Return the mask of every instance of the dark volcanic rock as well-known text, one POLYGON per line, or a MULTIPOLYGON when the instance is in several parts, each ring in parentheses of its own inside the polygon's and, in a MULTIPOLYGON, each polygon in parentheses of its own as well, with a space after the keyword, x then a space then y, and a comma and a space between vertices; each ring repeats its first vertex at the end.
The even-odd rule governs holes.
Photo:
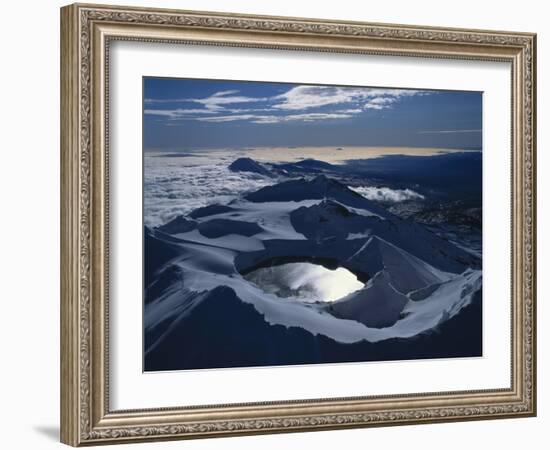
POLYGON ((186 219, 185 217, 180 215, 165 224, 161 226, 157 227, 157 229, 165 233, 172 234, 185 233, 193 230, 197 227, 197 223, 195 221, 186 219))
POLYGON ((234 209, 228 206, 218 204, 214 204, 203 207, 198 208, 194 210, 188 214, 190 218, 196 219, 213 215, 221 214, 227 212, 234 211, 234 209))
POLYGON ((181 254, 181 249, 176 245, 170 243, 165 240, 157 238, 154 234, 154 232, 147 227, 144 227, 144 252, 147 256, 144 260, 144 287, 147 287, 154 279, 155 273, 167 262, 181 254))
POLYGON ((255 223, 226 219, 213 219, 206 222, 201 223, 198 227, 200 233, 204 236, 210 238, 216 238, 231 234, 235 234, 249 237, 259 233, 264 230, 260 226, 255 223))

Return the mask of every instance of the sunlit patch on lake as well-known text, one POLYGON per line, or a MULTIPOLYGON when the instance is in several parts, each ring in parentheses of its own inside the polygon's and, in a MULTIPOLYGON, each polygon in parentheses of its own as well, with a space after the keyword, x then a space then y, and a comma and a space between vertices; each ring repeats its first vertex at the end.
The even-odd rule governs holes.
POLYGON ((320 265, 307 262, 300 262, 296 263, 290 263, 269 267, 260 268, 244 275, 245 279, 254 284, 266 292, 282 297, 294 297, 307 302, 333 302, 359 289, 364 286, 353 273, 342 267, 332 270, 326 268, 320 265))

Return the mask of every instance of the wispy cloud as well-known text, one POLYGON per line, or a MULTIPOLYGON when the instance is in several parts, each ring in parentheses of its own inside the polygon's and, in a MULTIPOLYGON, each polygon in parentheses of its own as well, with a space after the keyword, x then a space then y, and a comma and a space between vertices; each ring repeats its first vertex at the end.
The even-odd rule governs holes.
POLYGON ((231 108, 213 109, 179 108, 174 109, 145 109, 143 114, 164 117, 172 121, 185 120, 200 120, 201 115, 221 114, 221 113, 241 115, 244 113, 249 113, 268 112, 273 110, 270 108, 246 108, 238 109, 231 108))
POLYGON ((203 105, 207 110, 222 110, 224 105, 236 104, 241 103, 260 102, 268 100, 267 98, 257 97, 250 97, 239 95, 234 95, 240 92, 236 90, 226 90, 217 92, 207 97, 201 98, 183 98, 161 99, 155 99, 149 98, 144 100, 146 104, 164 103, 195 103, 203 105))
POLYGON ((212 122, 216 123, 238 121, 248 121, 259 124, 270 124, 295 121, 308 122, 314 122, 322 120, 341 119, 351 118, 352 114, 344 112, 337 112, 333 113, 309 113, 301 114, 279 115, 257 115, 253 114, 231 115, 208 117, 204 117, 196 118, 195 120, 207 122, 212 122))
POLYGON ((237 90, 222 90, 203 98, 145 99, 145 104, 189 103, 203 105, 199 108, 146 109, 144 114, 160 116, 172 121, 179 120, 193 120, 215 123, 239 121, 247 121, 258 124, 271 124, 296 121, 311 122, 334 119, 348 119, 360 114, 367 110, 381 110, 391 108, 403 98, 418 95, 427 95, 430 91, 424 91, 401 89, 388 89, 298 85, 289 89, 284 93, 268 97, 256 97, 243 95, 237 90), (241 108, 235 105, 253 104, 258 103, 257 107, 241 108), (272 114, 257 114, 269 112, 272 114))
POLYGON ((145 115, 150 115, 163 116, 172 119, 176 119, 191 115, 200 114, 213 114, 217 113, 217 111, 205 109, 183 109, 180 108, 176 109, 169 110, 153 109, 148 109, 144 110, 145 115))
POLYGON ((288 91, 274 98, 280 102, 274 105, 274 108, 284 110, 301 110, 339 104, 351 104, 368 109, 383 109, 388 108, 399 99, 405 97, 429 93, 426 91, 395 89, 362 88, 319 86, 313 86, 301 85, 292 88, 288 91))
POLYGON ((246 121, 254 119, 256 117, 262 117, 257 115, 249 114, 232 114, 234 115, 229 115, 209 117, 203 117, 197 118, 194 120, 201 121, 218 123, 236 121, 240 121, 244 120, 246 121))
POLYGON ((363 106, 364 109, 373 109, 378 110, 390 108, 393 103, 397 102, 399 97, 394 96, 392 97, 387 97, 382 96, 378 97, 375 97, 367 101, 363 106))
MULTIPOLYGON (((146 103, 178 103, 193 102, 197 100, 205 100, 203 99, 196 99, 186 97, 182 98, 176 98, 160 99, 148 98, 143 101, 146 103)), ((236 94, 240 91, 237 90, 226 90, 222 91, 219 91, 204 99, 222 97, 231 95, 236 94)))
POLYGON ((456 130, 434 130, 418 131, 418 134, 442 134, 463 133, 481 133, 483 129, 460 129, 456 130))
POLYGON ((189 99, 190 102, 198 103, 204 105, 208 109, 215 110, 219 110, 223 109, 222 105, 227 105, 241 103, 249 103, 266 101, 266 98, 256 97, 250 97, 238 95, 232 95, 237 93, 239 91, 223 91, 216 93, 209 97, 200 99, 189 99))
POLYGON ((145 104, 158 104, 173 103, 177 103, 188 102, 188 98, 177 98, 161 99, 149 98, 145 98, 144 101, 145 104))

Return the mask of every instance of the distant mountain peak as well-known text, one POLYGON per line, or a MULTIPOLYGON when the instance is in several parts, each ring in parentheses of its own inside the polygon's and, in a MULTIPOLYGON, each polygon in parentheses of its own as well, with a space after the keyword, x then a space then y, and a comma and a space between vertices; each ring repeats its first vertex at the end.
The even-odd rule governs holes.
POLYGON ((349 192, 350 194, 355 195, 356 193, 348 188, 346 185, 340 182, 333 178, 328 177, 324 174, 321 174, 308 181, 311 184, 323 188, 349 192))
POLYGON ((266 176, 272 176, 271 172, 261 164, 251 158, 247 157, 243 157, 237 159, 227 167, 229 170, 235 172, 246 172, 255 173, 266 176))
POLYGON ((334 169, 334 166, 330 163, 312 158, 307 158, 302 160, 295 163, 293 164, 297 166, 313 167, 321 169, 334 169))
POLYGON ((383 217, 390 215, 387 211, 349 188, 340 182, 323 174, 321 174, 309 179, 305 178, 296 179, 265 187, 246 195, 246 199, 253 202, 270 202, 314 200, 318 199, 323 200, 333 200, 344 205, 357 208, 366 209, 383 217))
POLYGON ((276 164, 274 167, 275 170, 286 171, 293 173, 304 174, 330 173, 338 172, 340 169, 340 167, 329 163, 325 161, 319 160, 312 158, 307 158, 298 161, 285 163, 281 164, 276 164))

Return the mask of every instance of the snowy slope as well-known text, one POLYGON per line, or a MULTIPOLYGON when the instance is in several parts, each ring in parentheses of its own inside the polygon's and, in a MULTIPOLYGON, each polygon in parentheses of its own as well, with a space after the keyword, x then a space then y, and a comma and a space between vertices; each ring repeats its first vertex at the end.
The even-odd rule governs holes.
MULTIPOLYGON (((459 315, 480 292, 482 281, 479 258, 432 233, 416 223, 400 219, 336 181, 322 175, 315 178, 287 181, 263 188, 235 199, 226 205, 216 204, 199 208, 154 229, 146 228, 145 327, 146 361, 158 361, 150 367, 162 367, 169 352, 183 352, 182 359, 201 367, 201 356, 178 348, 178 339, 193 338, 199 348, 209 348, 209 341, 200 325, 215 323, 221 341, 236 340, 246 354, 248 346, 258 359, 260 341, 264 352, 292 362, 292 356, 284 357, 268 343, 275 338, 292 345, 301 345, 302 360, 313 361, 319 339, 329 339, 330 346, 385 342, 418 337, 459 315), (276 295, 276 290, 263 289, 258 280, 246 275, 259 268, 294 262, 317 264, 332 270, 341 267, 350 270, 360 282, 355 292, 329 303, 276 295), (227 320, 208 318, 209 314, 225 314, 227 320)), ((218 363, 214 358, 203 367, 218 363)), ((236 358, 234 349, 225 349, 236 358)))

